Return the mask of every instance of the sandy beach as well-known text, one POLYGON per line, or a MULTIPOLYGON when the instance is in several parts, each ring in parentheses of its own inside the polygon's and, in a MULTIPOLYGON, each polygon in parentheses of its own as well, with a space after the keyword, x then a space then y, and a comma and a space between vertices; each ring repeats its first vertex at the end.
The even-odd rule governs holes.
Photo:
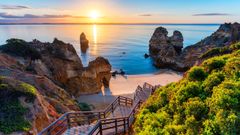
POLYGON ((172 82, 176 82, 180 80, 182 77, 182 73, 176 72, 169 70, 164 70, 160 72, 155 74, 133 75, 120 76, 112 77, 110 83, 110 88, 108 89, 104 89, 103 88, 102 93, 89 95, 84 95, 79 97, 78 100, 80 102, 84 102, 90 104, 94 106, 96 110, 103 109, 110 103, 114 100, 116 96, 121 95, 132 97, 135 90, 138 85, 142 86, 145 82, 147 82, 153 85, 160 85, 164 86, 172 82))

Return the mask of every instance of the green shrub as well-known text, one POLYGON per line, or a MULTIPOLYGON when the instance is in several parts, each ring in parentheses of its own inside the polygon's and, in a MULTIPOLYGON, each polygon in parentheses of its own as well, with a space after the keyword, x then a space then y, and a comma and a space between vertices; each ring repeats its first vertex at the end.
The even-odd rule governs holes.
POLYGON ((213 88, 212 98, 208 99, 208 103, 210 107, 212 110, 213 111, 217 112, 217 110, 222 109, 235 109, 240 111, 240 108, 238 108, 240 105, 239 98, 240 100, 240 82, 229 81, 227 80, 218 86, 213 88))
POLYGON ((204 80, 203 85, 202 83, 205 92, 207 92, 209 94, 213 93, 212 92, 213 87, 218 85, 221 84, 221 83, 224 79, 225 77, 223 73, 219 72, 215 72, 211 74, 205 79, 207 80, 204 80))
POLYGON ((36 93, 36 89, 32 86, 28 84, 24 83, 18 82, 11 84, 12 83, 7 83, 8 80, 1 79, 0 88, 0 132, 7 134, 18 131, 28 131, 31 127, 30 122, 25 119, 25 115, 29 109, 22 106, 19 100, 19 97, 26 97, 29 101, 33 101, 35 99, 36 93))
POLYGON ((229 59, 224 67, 224 70, 228 76, 230 76, 236 80, 239 80, 240 78, 240 57, 234 57, 229 59))
POLYGON ((197 119, 195 120, 199 120, 197 121, 201 120, 201 119, 206 117, 208 112, 208 109, 205 103, 201 101, 202 100, 198 97, 194 98, 191 98, 187 101, 189 102, 186 102, 184 106, 185 106, 185 113, 187 117, 191 116, 195 116, 193 117, 197 119))
POLYGON ((78 103, 78 105, 81 111, 91 111, 91 108, 89 104, 83 102, 79 102, 81 103, 78 103))
POLYGON ((32 59, 31 60, 41 59, 41 54, 35 49, 30 46, 26 41, 19 39, 10 39, 6 41, 6 44, 1 46, 0 49, 2 52, 18 56, 26 58, 28 57, 32 59))
MULTIPOLYGON (((13 99, 5 103, 5 101, 4 100, 0 100, 0 113, 1 111, 0 118, 0 131, 6 134, 7 134, 18 131, 27 131, 29 130, 31 126, 29 122, 26 119, 25 121, 24 115, 27 111, 27 109, 22 106, 18 100, 19 99, 13 99)), ((1 97, 2 99, 4 98, 2 97, 1 97)))
POLYGON ((188 76, 189 80, 194 81, 201 81, 205 79, 207 75, 202 67, 194 66, 196 67, 191 68, 188 73, 188 76))
POLYGON ((215 56, 226 54, 230 53, 233 51, 228 47, 223 47, 221 48, 214 48, 206 52, 200 56, 201 59, 208 58, 215 56))
POLYGON ((240 48, 240 42, 237 43, 233 44, 229 47, 233 50, 239 50, 240 48))
POLYGON ((180 103, 187 101, 187 99, 195 97, 200 96, 203 94, 203 90, 202 89, 200 83, 196 82, 189 82, 187 85, 182 87, 177 91, 176 96, 177 101, 180 101, 180 103))
POLYGON ((222 57, 216 57, 209 59, 203 62, 203 67, 207 70, 205 71, 210 72, 214 70, 221 70, 224 66, 226 62, 226 59, 228 58, 222 57))
POLYGON ((144 104, 136 118, 136 120, 133 126, 136 133, 144 135, 147 134, 153 135, 157 134, 190 135, 200 134, 207 135, 221 135, 225 134, 230 135, 235 135, 240 134, 240 82, 240 43, 231 47, 232 54, 226 54, 222 56, 218 56, 205 60, 202 65, 191 68, 186 74, 183 79, 178 82, 170 84, 164 87, 159 88, 144 104))

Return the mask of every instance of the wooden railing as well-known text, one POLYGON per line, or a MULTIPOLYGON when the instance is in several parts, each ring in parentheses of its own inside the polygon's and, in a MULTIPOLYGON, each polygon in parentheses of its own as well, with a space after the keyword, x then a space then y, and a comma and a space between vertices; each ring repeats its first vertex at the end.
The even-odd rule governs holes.
POLYGON ((86 111, 70 112, 66 113, 59 118, 54 122, 37 134, 40 135, 59 135, 61 134, 68 129, 72 127, 79 126, 87 124, 93 124, 98 122, 98 120, 103 119, 105 118, 115 110, 117 106, 121 105, 128 106, 132 106, 133 104, 133 99, 121 96, 119 96, 103 111, 86 111))
POLYGON ((89 135, 96 135, 100 134, 101 135, 105 132, 111 132, 114 134, 120 133, 121 132, 125 132, 129 130, 129 128, 134 120, 134 115, 136 114, 142 103, 143 102, 155 91, 156 87, 153 86, 147 83, 144 83, 143 88, 139 86, 137 88, 134 95, 134 99, 129 98, 121 96, 118 96, 105 110, 101 111, 87 111, 69 112, 64 114, 50 125, 41 131, 38 135, 60 135, 66 131, 66 130, 77 126, 95 124, 91 131, 90 131, 89 135), (106 118, 119 106, 131 106, 132 108, 130 112, 127 116, 122 117, 106 118))
POLYGON ((140 107, 142 103, 142 101, 138 100, 128 115, 129 116, 123 117, 108 118, 99 120, 98 122, 91 131, 88 135, 99 135, 97 134, 103 135, 106 131, 109 135, 109 133, 115 134, 124 132, 125 134, 128 131, 135 118, 134 117, 135 113, 136 114, 140 107))

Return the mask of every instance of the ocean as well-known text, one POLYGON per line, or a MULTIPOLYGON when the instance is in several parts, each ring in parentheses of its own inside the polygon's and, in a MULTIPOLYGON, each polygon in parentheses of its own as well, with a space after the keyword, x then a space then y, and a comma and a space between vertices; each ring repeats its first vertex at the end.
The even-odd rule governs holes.
POLYGON ((68 43, 72 44, 75 48, 78 54, 81 59, 84 66, 87 66, 89 61, 94 59, 99 56, 103 56, 109 60, 112 66, 113 70, 117 70, 121 69, 125 71, 128 75, 147 74, 154 73, 160 71, 153 66, 151 58, 144 59, 144 54, 148 52, 148 43, 155 29, 160 26, 166 27, 170 35, 172 35, 173 31, 177 30, 181 31, 184 37, 184 47, 194 44, 204 38, 210 35, 219 28, 219 24, 133 24, 118 24, 120 25, 114 24, 103 25, 97 24, 80 24, 76 25, 72 24, 52 25, 38 25, 0 25, 0 44, 4 44, 7 39, 12 38, 19 38, 28 41, 35 39, 37 39, 43 42, 52 42, 54 37, 56 37, 61 40, 68 43), (90 44, 88 51, 85 53, 81 53, 79 37, 82 32, 84 32, 89 40, 90 44))

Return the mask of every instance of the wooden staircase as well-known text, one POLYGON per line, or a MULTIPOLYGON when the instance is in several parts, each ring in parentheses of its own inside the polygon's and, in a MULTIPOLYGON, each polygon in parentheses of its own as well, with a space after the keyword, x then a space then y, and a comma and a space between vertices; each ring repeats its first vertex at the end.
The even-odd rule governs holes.
POLYGON ((39 133, 37 135, 99 135, 97 134, 104 135, 109 135, 121 133, 126 133, 135 119, 134 116, 138 111, 142 103, 154 92, 156 88, 161 86, 153 86, 145 82, 143 86, 144 87, 138 86, 134 94, 134 99, 129 98, 121 96, 118 96, 105 110, 101 111, 88 111, 70 112, 66 113, 59 118, 39 133))

